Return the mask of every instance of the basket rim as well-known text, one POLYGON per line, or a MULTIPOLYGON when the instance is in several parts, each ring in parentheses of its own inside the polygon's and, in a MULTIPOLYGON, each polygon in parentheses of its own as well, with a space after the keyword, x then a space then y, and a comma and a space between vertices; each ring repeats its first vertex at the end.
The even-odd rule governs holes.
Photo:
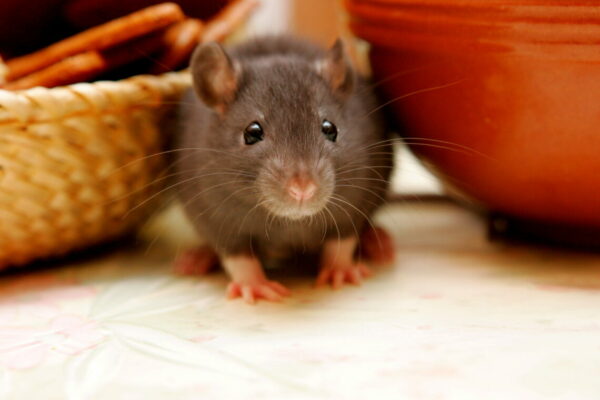
POLYGON ((136 75, 119 80, 101 80, 93 82, 82 82, 50 88, 38 87, 15 91, 0 89, 0 127, 15 125, 49 123, 87 114, 114 113, 123 112, 137 108, 158 107, 162 105, 166 99, 180 93, 185 88, 191 85, 191 76, 188 70, 169 72, 158 75, 144 74, 136 75))
MULTIPOLYGON (((115 80, 103 79, 90 82, 78 82, 67 85, 57 86, 49 88, 42 86, 38 86, 25 89, 11 90, 0 88, 0 93, 16 94, 15 95, 26 93, 30 91, 52 91, 56 89, 62 89, 76 87, 110 83, 110 84, 119 83, 128 83, 128 81, 149 79, 150 80, 154 80, 162 78, 166 78, 170 79, 174 76, 182 76, 189 75, 189 69, 185 69, 180 71, 171 71, 156 75, 150 74, 142 74, 134 75, 124 78, 115 80)), ((2 64, 0 62, 0 69, 2 64)))

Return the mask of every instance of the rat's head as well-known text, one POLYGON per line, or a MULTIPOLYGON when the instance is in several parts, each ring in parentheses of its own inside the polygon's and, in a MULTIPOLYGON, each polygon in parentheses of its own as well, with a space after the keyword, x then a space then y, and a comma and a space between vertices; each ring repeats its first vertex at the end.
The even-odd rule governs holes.
POLYGON ((220 149, 220 165, 241 172, 251 179, 251 190, 241 191, 240 195, 260 205, 276 216, 293 219, 315 215, 325 208, 335 190, 337 168, 354 160, 355 155, 350 150, 356 136, 349 133, 354 128, 345 106, 352 93, 354 81, 353 73, 344 55, 342 43, 338 40, 331 50, 304 57, 295 53, 283 54, 269 54, 259 57, 229 55, 222 47, 214 43, 202 45, 196 50, 192 59, 192 69, 195 91, 204 104, 213 110, 211 146, 220 149))

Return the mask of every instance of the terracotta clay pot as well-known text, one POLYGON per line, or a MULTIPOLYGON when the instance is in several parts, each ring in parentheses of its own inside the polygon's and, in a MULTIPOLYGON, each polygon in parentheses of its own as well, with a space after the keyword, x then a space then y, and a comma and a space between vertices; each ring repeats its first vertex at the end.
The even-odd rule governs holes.
POLYGON ((428 8, 433 6, 454 7, 465 8, 463 7, 480 8, 487 8, 491 6, 498 7, 541 7, 545 8, 550 7, 565 7, 598 6, 597 0, 455 0, 451 2, 447 0, 362 0, 362 2, 393 6, 413 5, 419 7, 428 8))
MULTIPOLYGON (((525 35, 514 35, 514 29, 522 29, 523 33, 539 32, 540 27, 526 19, 519 22, 520 27, 512 26, 510 21, 502 20, 503 31, 488 13, 484 18, 472 7, 459 18, 455 16, 453 22, 467 31, 443 25, 453 16, 443 14, 438 0, 419 1, 421 11, 412 16, 401 16, 410 27, 394 23, 389 4, 414 4, 418 2, 385 0, 349 1, 350 27, 355 34, 372 43, 370 56, 375 82, 382 82, 379 87, 412 149, 447 183, 490 210, 524 219, 577 227, 600 227, 600 51, 591 42, 600 40, 598 26, 573 22, 568 25, 556 24, 556 29, 561 30, 562 40, 546 41, 525 35), (435 8, 439 20, 427 20, 428 5, 435 8), (370 6, 358 9, 359 3, 370 6)), ((589 1, 560 2, 556 1, 494 1, 484 4, 552 6, 568 4, 591 5, 589 1)), ((483 5, 483 1, 470 0, 452 4, 457 8, 461 5, 483 5)), ((550 36, 553 24, 549 20, 547 29, 550 36)), ((598 11, 589 17, 598 18, 598 11)))

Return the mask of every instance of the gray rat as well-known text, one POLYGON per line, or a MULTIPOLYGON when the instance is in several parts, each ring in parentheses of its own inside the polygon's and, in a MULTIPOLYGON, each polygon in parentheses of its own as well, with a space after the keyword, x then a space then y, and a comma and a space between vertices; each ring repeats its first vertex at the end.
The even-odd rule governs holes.
MULTIPOLYGON (((262 267, 262 262, 299 253, 320 253, 321 267, 317 284, 330 284, 336 288, 347 282, 357 284, 371 272, 356 256, 359 237, 370 224, 369 218, 382 203, 386 193, 393 160, 392 149, 370 88, 353 69, 339 40, 328 50, 303 40, 287 36, 271 36, 253 39, 226 50, 216 43, 201 44, 194 52, 191 62, 193 86, 182 102, 181 115, 182 126, 177 138, 174 164, 177 192, 187 215, 209 246, 189 252, 178 261, 186 269, 203 269, 218 260, 230 276, 229 297, 241 297, 251 303, 260 298, 276 301, 290 293, 283 285, 267 279, 262 267)), ((383 259, 389 259, 392 251, 388 242, 383 259)), ((386 235, 380 230, 377 239, 386 235)))

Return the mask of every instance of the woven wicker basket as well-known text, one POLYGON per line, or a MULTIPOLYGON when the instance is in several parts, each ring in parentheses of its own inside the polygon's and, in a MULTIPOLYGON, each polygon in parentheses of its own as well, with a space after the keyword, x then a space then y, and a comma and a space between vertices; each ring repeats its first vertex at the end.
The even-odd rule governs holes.
POLYGON ((54 89, 36 88, 20 92, 0 91, 0 267, 25 263, 34 259, 55 256, 116 237, 129 231, 139 224, 152 208, 154 203, 148 200, 156 193, 160 183, 155 181, 164 168, 164 158, 160 156, 147 157, 162 151, 166 135, 160 128, 173 109, 183 91, 189 84, 189 75, 185 73, 170 73, 159 76, 139 76, 116 82, 83 83, 54 89))
MULTIPOLYGON (((165 182, 165 144, 173 125, 172 116, 181 96, 191 82, 189 72, 176 72, 158 76, 140 75, 124 80, 77 84, 49 89, 39 87, 18 92, 0 90, 0 269, 62 254, 115 238, 133 230, 155 209, 165 182)), ((259 3, 255 0, 230 0, 222 3, 220 11, 206 22, 201 41, 223 41, 239 32, 252 11, 259 3)), ((0 82, 7 71, 0 58, 0 82)))

